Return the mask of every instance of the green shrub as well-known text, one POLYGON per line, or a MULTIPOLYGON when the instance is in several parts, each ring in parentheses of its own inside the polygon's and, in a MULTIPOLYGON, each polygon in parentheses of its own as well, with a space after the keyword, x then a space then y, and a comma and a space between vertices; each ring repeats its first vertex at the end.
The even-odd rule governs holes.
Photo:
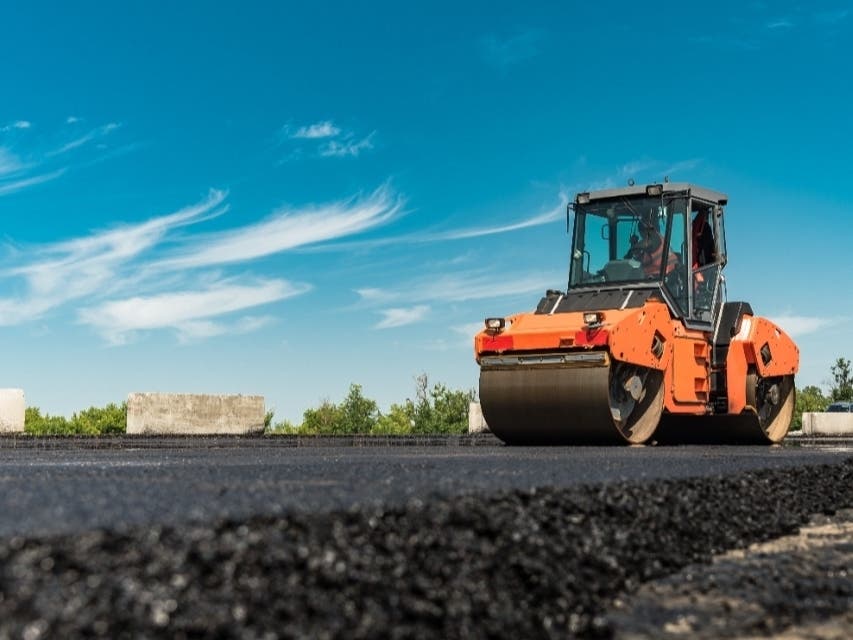
POLYGON ((413 424, 411 432, 419 434, 435 434, 466 433, 468 428, 468 419, 469 403, 475 399, 476 395, 474 390, 464 391, 452 391, 442 384, 437 382, 430 390, 427 375, 422 373, 416 380, 416 402, 406 401, 411 407, 413 424))
POLYGON ((392 404, 389 413, 380 415, 370 431, 371 435, 406 435, 412 433, 412 412, 408 403, 404 405, 392 404))
POLYGON ((82 433, 100 435, 109 435, 126 433, 127 423, 127 407, 125 402, 120 405, 111 403, 102 408, 92 407, 72 416, 71 422, 77 432, 82 433))
POLYGON ((801 389, 796 389, 795 410, 792 422, 791 429, 796 431, 802 428, 802 414, 805 412, 821 412, 825 410, 830 403, 830 398, 826 397, 818 387, 811 385, 801 389))
POLYGON ((74 414, 70 420, 62 416, 42 415, 38 407, 28 407, 25 411, 25 433, 33 435, 103 435, 120 434, 126 432, 126 402, 119 405, 112 403, 103 408, 93 407, 74 414))
POLYGON ((307 435, 356 435, 360 434, 381 435, 438 434, 463 433, 467 431, 467 419, 469 404, 475 397, 475 391, 454 391, 439 383, 430 388, 427 377, 424 373, 416 378, 416 400, 407 399, 403 404, 392 404, 387 414, 381 414, 375 401, 364 396, 361 385, 351 384, 346 398, 339 405, 325 399, 320 406, 304 411, 302 424, 298 426, 282 422, 267 432, 307 435))

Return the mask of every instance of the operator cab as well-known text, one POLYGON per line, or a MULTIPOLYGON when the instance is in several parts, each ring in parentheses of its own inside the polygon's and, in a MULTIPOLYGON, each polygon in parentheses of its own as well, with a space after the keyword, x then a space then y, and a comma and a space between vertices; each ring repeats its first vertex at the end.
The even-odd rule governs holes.
POLYGON ((713 323, 724 300, 724 284, 722 269, 726 261, 723 216, 727 195, 685 183, 666 183, 578 193, 569 210, 575 211, 567 297, 595 292, 634 291, 645 295, 635 297, 646 299, 658 292, 676 317, 682 318, 688 325, 707 326, 713 323))

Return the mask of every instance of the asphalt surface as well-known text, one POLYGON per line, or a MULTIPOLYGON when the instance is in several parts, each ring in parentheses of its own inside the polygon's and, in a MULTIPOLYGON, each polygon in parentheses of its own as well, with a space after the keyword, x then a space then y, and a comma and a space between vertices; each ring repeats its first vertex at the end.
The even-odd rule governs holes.
POLYGON ((607 619, 619 640, 653 640, 689 637, 693 640, 716 640, 722 638, 745 638, 767 636, 789 640, 823 639, 828 640, 848 640, 853 632, 853 510, 845 510, 831 516, 817 515, 796 534, 720 554, 708 565, 690 565, 670 576, 644 584, 639 590, 615 601, 607 619))
MULTIPOLYGON (((756 638, 826 623, 841 637, 850 637, 851 577, 845 572, 849 541, 842 536, 837 553, 820 560, 786 552, 765 563, 754 562, 739 580, 697 571, 722 553, 796 533, 816 513, 835 518, 836 510, 853 507, 853 460, 849 446, 747 448, 737 447, 673 447, 530 449, 498 447, 285 447, 254 443, 248 446, 121 450, 40 448, 0 449, 0 522, 0 638, 94 637, 387 638, 503 638, 656 637, 647 625, 648 600, 631 615, 618 603, 695 590, 711 598, 716 584, 740 585, 739 597, 768 603, 760 625, 740 625, 756 638), (814 586, 827 585, 835 597, 821 599, 822 608, 785 606, 814 586), (770 578, 804 574, 810 580, 773 582, 770 578), (768 578, 749 576, 759 564, 768 578)), ((725 613, 733 622, 754 620, 753 609, 725 613)))
POLYGON ((648 482, 659 479, 723 475, 758 469, 774 469, 838 462, 853 454, 853 444, 794 447, 601 447, 513 448, 497 445, 472 447, 434 446, 430 447, 392 446, 387 447, 283 446, 280 440, 243 444, 218 441, 190 449, 184 439, 165 449, 153 448, 146 441, 126 443, 127 448, 94 449, 73 440, 63 449, 61 441, 44 448, 0 448, 0 536, 73 533, 98 528, 122 529, 131 526, 201 522, 258 515, 279 515, 293 511, 315 513, 356 507, 400 506, 413 499, 549 486, 558 488, 623 481, 648 482))

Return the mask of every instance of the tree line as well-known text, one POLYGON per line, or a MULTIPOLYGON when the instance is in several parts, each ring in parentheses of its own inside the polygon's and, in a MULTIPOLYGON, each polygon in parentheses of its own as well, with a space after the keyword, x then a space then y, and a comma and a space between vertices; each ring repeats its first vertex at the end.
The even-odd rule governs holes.
POLYGON ((273 414, 267 413, 268 433, 310 435, 401 435, 466 433, 468 428, 469 403, 477 398, 474 390, 452 390, 440 383, 430 385, 426 373, 416 377, 415 397, 407 399, 402 404, 392 404, 388 412, 382 413, 374 400, 364 397, 362 385, 352 384, 346 397, 338 404, 325 399, 319 407, 305 410, 301 424, 296 425, 287 421, 272 424, 273 414))
MULTIPOLYGON (((468 425, 469 402, 476 400, 475 390, 452 390, 440 383, 430 385, 427 374, 416 377, 414 398, 408 398, 403 403, 393 404, 387 412, 380 411, 376 402, 364 396, 362 385, 352 383, 346 396, 339 404, 326 399, 317 407, 306 410, 301 423, 296 424, 286 420, 274 423, 274 412, 267 412, 264 431, 275 434, 322 435, 389 435, 466 433, 468 425)), ((104 435, 126 433, 127 415, 126 403, 117 404, 111 403, 103 407, 90 407, 68 418, 41 413, 37 407, 27 407, 25 414, 25 432, 34 435, 104 435)), ((823 412, 831 402, 846 401, 853 402, 853 374, 850 360, 841 357, 830 367, 831 377, 828 394, 824 394, 820 387, 812 385, 797 389, 795 414, 791 425, 794 430, 801 428, 803 412, 823 412)))
MULTIPOLYGON (((274 412, 267 412, 265 419, 265 432, 275 434, 320 435, 390 435, 467 433, 469 403, 477 397, 474 391, 453 390, 440 383, 430 385, 427 374, 416 377, 414 398, 410 398, 399 404, 392 404, 388 412, 380 412, 377 402, 364 396, 362 385, 352 384, 346 397, 338 404, 325 399, 319 406, 304 411, 302 422, 297 424, 287 421, 274 422, 274 412)), ((127 407, 125 402, 119 405, 112 403, 102 407, 92 407, 74 414, 69 418, 42 413, 38 407, 28 407, 25 411, 25 433, 33 435, 111 435, 127 433, 127 407)))

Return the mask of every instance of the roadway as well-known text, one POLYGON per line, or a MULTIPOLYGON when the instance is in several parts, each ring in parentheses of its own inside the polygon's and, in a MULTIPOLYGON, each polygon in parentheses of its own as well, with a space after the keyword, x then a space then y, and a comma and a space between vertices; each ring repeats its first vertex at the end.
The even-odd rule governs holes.
POLYGON ((110 448, 95 448, 97 441, 76 439, 53 441, 51 446, 0 448, 0 535, 46 535, 154 524, 174 524, 281 514, 290 511, 319 513, 361 506, 402 505, 412 499, 548 486, 560 488, 621 481, 646 482, 660 479, 723 475, 758 469, 773 469, 838 462, 853 455, 853 443, 775 447, 738 447, 726 446, 508 448, 484 438, 485 446, 334 446, 335 440, 322 440, 323 446, 288 446, 294 442, 275 438, 200 440, 194 448, 192 439, 152 440, 127 438, 110 441, 110 448))
POLYGON ((33 441, 0 441, 0 637, 476 638, 658 637, 759 637, 791 631, 796 637, 839 638, 853 636, 853 551, 849 546, 853 501, 853 454, 846 444, 764 447, 506 448, 488 440, 436 440, 437 446, 408 446, 420 441, 395 441, 396 446, 297 446, 285 439, 144 441, 131 439, 33 441), (730 558, 707 565, 722 553, 776 540, 775 555, 761 549, 740 565, 730 558), (781 536, 796 534, 813 514, 820 514, 821 538, 804 528, 802 541, 785 542, 781 536))

